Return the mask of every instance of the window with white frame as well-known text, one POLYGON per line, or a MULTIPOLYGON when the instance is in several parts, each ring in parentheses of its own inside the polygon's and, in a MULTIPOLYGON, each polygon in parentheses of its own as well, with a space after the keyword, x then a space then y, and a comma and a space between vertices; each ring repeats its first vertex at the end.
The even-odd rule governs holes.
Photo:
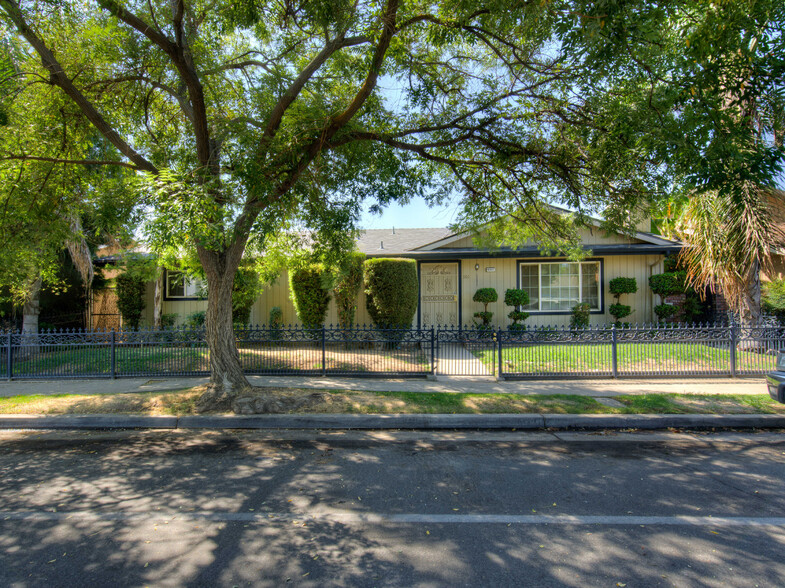
POLYGON ((166 298, 199 298, 202 287, 201 280, 190 278, 182 272, 172 271, 168 271, 166 282, 166 298))
POLYGON ((600 277, 600 261, 587 261, 583 262, 520 263, 520 288, 529 294, 530 303, 521 309, 530 312, 557 312, 570 311, 577 303, 588 303, 591 310, 600 310, 601 300, 600 277))

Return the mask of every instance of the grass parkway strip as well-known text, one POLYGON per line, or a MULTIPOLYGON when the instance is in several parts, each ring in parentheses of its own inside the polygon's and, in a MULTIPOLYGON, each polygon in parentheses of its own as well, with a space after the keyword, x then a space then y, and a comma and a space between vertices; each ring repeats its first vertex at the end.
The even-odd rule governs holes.
MULTIPOLYGON (((616 396, 612 398, 622 406, 608 406, 591 397, 565 394, 535 395, 451 393, 386 392, 319 390, 288 388, 284 389, 255 389, 260 393, 273 392, 280 395, 306 397, 309 402, 292 413, 299 414, 522 414, 533 413, 568 414, 785 414, 785 405, 776 402, 765 394, 651 394, 616 396)), ((203 389, 199 387, 179 391, 113 394, 78 395, 73 394, 16 396, 0 398, 0 414, 24 414, 65 415, 108 414, 185 416, 197 414, 195 404, 203 389)))

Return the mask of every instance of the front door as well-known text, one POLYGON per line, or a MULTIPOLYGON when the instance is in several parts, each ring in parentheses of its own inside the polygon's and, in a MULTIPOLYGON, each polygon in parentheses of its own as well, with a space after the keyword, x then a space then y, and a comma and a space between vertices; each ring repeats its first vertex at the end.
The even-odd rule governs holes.
POLYGON ((420 267, 421 285, 420 283, 421 324, 423 328, 440 325, 447 326, 459 326, 458 297, 459 263, 422 263, 420 267))

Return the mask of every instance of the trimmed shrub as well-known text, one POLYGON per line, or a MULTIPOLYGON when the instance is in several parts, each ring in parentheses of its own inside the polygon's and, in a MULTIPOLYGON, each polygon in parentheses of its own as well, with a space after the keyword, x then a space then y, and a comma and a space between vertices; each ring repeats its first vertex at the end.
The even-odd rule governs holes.
POLYGON ((616 277, 618 278, 611 279, 609 283, 609 291, 616 297, 626 294, 636 293, 638 288, 636 279, 634 278, 616 277))
POLYGON ((419 289, 416 262, 410 259, 394 258, 372 258, 364 261, 363 266, 364 282, 366 297, 366 307, 372 320, 377 327, 386 328, 410 328, 417 309, 419 294, 419 289))
POLYGON ((199 329, 204 327, 206 322, 206 311, 197 311, 190 314, 186 316, 185 324, 188 328, 193 329, 199 329))
POLYGON ((140 277, 127 273, 117 276, 116 283, 117 305, 123 320, 124 328, 138 329, 145 306, 144 296, 145 290, 145 281, 140 277))
POLYGON ((620 319, 624 318, 628 316, 633 312, 631 306, 617 303, 609 305, 609 314, 616 319, 615 324, 617 327, 620 326, 620 319))
POLYGON ((590 305, 587 303, 579 303, 572 308, 572 314, 570 322, 570 328, 580 329, 588 327, 590 319, 590 305))
POLYGON ((291 298, 297 315, 304 327, 309 328, 321 328, 325 320, 330 299, 330 292, 325 286, 325 271, 322 265, 313 264, 290 272, 290 286, 291 298))
POLYGON ((473 296, 473 301, 481 303, 485 306, 483 311, 474 313, 473 317, 480 319, 481 323, 478 324, 478 328, 485 330, 489 330, 492 326, 490 324, 494 313, 487 310, 488 304, 498 301, 498 292, 493 288, 487 287, 478 289, 473 296))
POLYGON ((666 321, 675 315, 678 310, 677 306, 670 304, 662 304, 654 307, 654 311, 660 321, 666 321))
POLYGON ((609 305, 609 314, 614 317, 616 327, 621 326, 620 320, 628 316, 633 312, 631 306, 620 304, 620 297, 624 294, 636 293, 638 288, 636 278, 617 277, 609 281, 609 290, 614 296, 616 303, 609 305))
POLYGON ((681 271, 679 272, 669 272, 652 275, 649 279, 649 284, 653 292, 663 298, 671 295, 684 294, 686 291, 686 272, 681 271))
POLYGON ((270 328, 278 329, 282 328, 283 324, 283 310, 279 307, 275 306, 270 309, 269 314, 269 324, 270 328))
POLYGON ((174 327, 176 323, 178 315, 177 313, 169 313, 165 314, 162 314, 160 318, 161 324, 161 329, 170 329, 174 327))
POLYGON ((356 251, 349 254, 339 265, 333 292, 337 307, 339 325, 343 327, 351 327, 354 323, 357 306, 357 298, 363 283, 363 264, 366 258, 364 254, 356 251))
POLYGON ((269 316, 269 328, 273 339, 279 339, 281 336, 281 331, 283 324, 283 313, 280 307, 275 306, 270 309, 269 316))
POLYGON ((513 307, 513 310, 507 316, 514 322, 509 326, 509 330, 514 331, 524 330, 525 326, 521 323, 527 319, 530 315, 529 313, 517 310, 518 307, 527 305, 530 301, 528 294, 523 289, 507 289, 505 292, 504 301, 505 305, 513 307))

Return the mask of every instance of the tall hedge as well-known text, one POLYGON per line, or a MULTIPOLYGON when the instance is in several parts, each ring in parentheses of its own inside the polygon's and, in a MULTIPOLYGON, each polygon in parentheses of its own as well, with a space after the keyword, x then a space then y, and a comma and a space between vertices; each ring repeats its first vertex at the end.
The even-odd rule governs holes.
POLYGON ((117 305, 123 320, 124 326, 131 329, 138 329, 145 306, 144 296, 145 290, 145 282, 142 278, 132 274, 126 273, 117 276, 116 283, 117 305))
POLYGON ((337 306, 339 325, 351 328, 354 322, 357 305, 357 298, 363 283, 363 264, 365 260, 365 254, 356 251, 349 254, 339 265, 333 292, 337 306))
POLYGON ((292 271, 289 278, 291 297, 297 315, 302 324, 307 328, 319 328, 324 324, 330 299, 329 289, 325 285, 325 271, 323 266, 314 264, 292 271))
POLYGON ((417 309, 419 294, 419 288, 416 264, 415 260, 396 258, 373 258, 365 261, 363 265, 367 310, 374 324, 381 327, 410 327, 417 309))

